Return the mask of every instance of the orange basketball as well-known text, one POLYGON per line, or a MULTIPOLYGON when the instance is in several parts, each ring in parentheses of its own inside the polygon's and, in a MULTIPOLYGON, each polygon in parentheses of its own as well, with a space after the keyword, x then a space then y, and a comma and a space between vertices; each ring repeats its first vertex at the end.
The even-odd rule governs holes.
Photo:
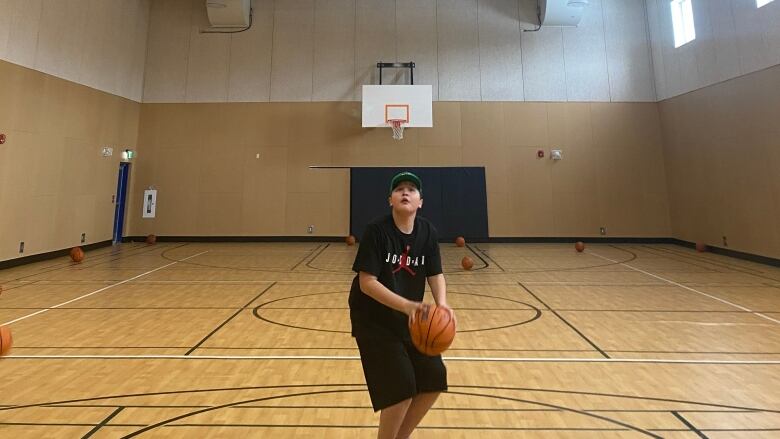
POLYGON ((73 261, 77 263, 79 263, 84 259, 85 255, 83 250, 79 247, 73 247, 70 252, 70 256, 73 261))
POLYGON ((345 241, 348 246, 352 246, 355 245, 356 241, 356 238, 352 235, 348 235, 350 236, 346 237, 345 241))
POLYGON ((701 242, 697 242, 695 246, 696 250, 699 252, 706 252, 707 250, 707 245, 701 242))
POLYGON ((12 335, 10 328, 4 326, 0 326, 0 356, 7 355, 10 351, 12 347, 13 342, 12 335))
POLYGON ((464 247, 465 245, 465 239, 462 237, 460 236, 456 238, 455 243, 457 247, 464 247))
POLYGON ((151 234, 146 237, 145 242, 148 244, 156 244, 157 237, 153 234, 151 234))
POLYGON ((449 348, 453 341, 456 333, 455 322, 451 313, 447 310, 431 304, 425 304, 422 311, 417 312, 415 321, 409 328, 412 341, 417 350, 426 355, 435 356, 440 354, 449 348))
POLYGON ((471 270, 474 265, 474 261, 468 256, 463 257, 463 258, 461 262, 462 267, 466 270, 471 270))
POLYGON ((585 244, 583 242, 579 241, 575 243, 575 248, 577 252, 583 252, 585 248, 585 244))

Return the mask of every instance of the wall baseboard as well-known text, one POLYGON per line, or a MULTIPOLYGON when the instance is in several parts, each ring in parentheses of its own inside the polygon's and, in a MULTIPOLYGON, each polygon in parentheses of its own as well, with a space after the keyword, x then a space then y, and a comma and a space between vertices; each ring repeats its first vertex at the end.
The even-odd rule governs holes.
MULTIPOLYGON (((777 267, 780 267, 780 259, 738 251, 730 249, 708 245, 707 247, 709 252, 735 258, 777 267)), ((673 239, 673 243, 684 247, 695 248, 695 243, 677 239, 673 239)))
MULTIPOLYGON (((36 254, 3 261, 0 261, 0 269, 10 268, 16 266, 42 261, 69 255, 71 248, 67 248, 58 250, 36 254)), ((112 240, 107 240, 80 246, 85 251, 92 250, 112 245, 112 240)))
MULTIPOLYGON (((661 237, 652 238, 622 237, 590 237, 586 238, 564 237, 492 237, 487 240, 475 241, 473 243, 572 243, 576 241, 581 241, 587 243, 603 243, 618 244, 622 243, 643 244, 672 244, 694 249, 696 244, 675 238, 661 237)), ((336 236, 193 236, 157 236, 157 242, 306 242, 344 242, 344 237, 336 236)), ((713 246, 708 246, 709 252, 780 268, 780 259, 713 246)), ((8 260, 0 261, 0 269, 8 268, 46 260, 68 255, 71 248, 67 248, 8 260)), ((109 246, 113 241, 108 240, 81 246, 86 251, 109 246)), ((146 236, 131 236, 123 238, 123 242, 145 242, 146 236)))

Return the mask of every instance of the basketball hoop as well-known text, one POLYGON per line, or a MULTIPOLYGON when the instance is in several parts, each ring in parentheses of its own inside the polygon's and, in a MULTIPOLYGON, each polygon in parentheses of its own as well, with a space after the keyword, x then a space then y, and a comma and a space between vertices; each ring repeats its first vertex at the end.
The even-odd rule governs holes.
POLYGON ((392 119, 388 120, 393 132, 393 138, 396 140, 402 140, 403 138, 404 127, 402 124, 408 122, 404 119, 392 119))

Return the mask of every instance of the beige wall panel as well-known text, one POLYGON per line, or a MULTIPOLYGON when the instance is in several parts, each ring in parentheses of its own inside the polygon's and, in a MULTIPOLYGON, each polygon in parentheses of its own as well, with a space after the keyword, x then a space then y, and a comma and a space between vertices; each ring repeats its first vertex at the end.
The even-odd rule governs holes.
POLYGON ((35 74, 30 70, 24 70, 16 69, 16 73, 12 76, 13 86, 15 90, 13 94, 15 100, 8 102, 8 106, 12 111, 9 126, 18 131, 37 132, 43 123, 40 110, 45 97, 44 86, 46 82, 45 75, 39 74, 35 74))
POLYGON ((284 235, 287 193, 287 147, 251 147, 245 148, 244 173, 244 193, 242 209, 242 232, 251 236, 284 235), (261 158, 256 158, 259 153, 261 158))
POLYGON ((780 84, 780 66, 698 90, 660 103, 665 142, 664 155, 667 180, 670 215, 675 237, 691 241, 699 241, 723 247, 722 237, 727 236, 729 248, 776 257, 780 254, 780 240, 777 234, 778 164, 772 152, 779 149, 775 115, 778 111, 776 87, 780 84))
POLYGON ((7 48, 2 58, 25 67, 34 68, 37 48, 42 4, 43 0, 30 0, 6 2, 6 8, 3 15, 7 18, 7 48))
POLYGON ((191 23, 193 0, 168 0, 166 1, 153 1, 151 5, 147 53, 145 71, 143 102, 184 102, 187 72, 189 47, 191 35, 191 23))
POLYGON ((617 146, 634 148, 639 147, 655 147, 661 144, 662 136, 659 124, 658 112, 656 104, 648 103, 635 103, 615 104, 593 103, 591 107, 591 117, 593 125, 593 135, 595 144, 605 146, 617 146))
POLYGON ((461 103, 461 141, 463 146, 483 148, 491 148, 503 145, 504 137, 503 139, 505 121, 504 116, 505 107, 500 104, 482 103, 473 102, 465 103, 461 103))
POLYGON ((140 104, 36 71, 0 61, 1 94, 11 102, 12 113, 0 113, 0 123, 9 140, 0 149, 0 207, 3 212, 15 212, 0 223, 0 260, 18 257, 18 242, 24 240, 26 244, 23 256, 55 250, 79 244, 80 233, 86 233, 86 244, 111 239, 113 208, 110 200, 116 186, 119 140, 123 141, 122 147, 135 148, 140 104), (100 146, 113 146, 117 154, 107 158, 100 155, 100 146))
POLYGON ((598 195, 595 191, 561 192, 554 192, 552 200, 553 218, 553 231, 552 236, 565 236, 569 237, 588 236, 599 236, 599 228, 600 226, 598 210, 593 207, 598 205, 598 195))
MULTIPOLYGON (((355 75, 357 86, 355 93, 358 99, 362 99, 362 84, 379 84, 378 70, 376 66, 376 62, 386 62, 407 61, 398 59, 396 44, 397 27, 396 22, 396 6, 395 2, 380 0, 356 0, 355 58, 355 75)), ((403 84, 408 83, 406 71, 401 69, 388 69, 383 71, 383 84, 403 84)))
POLYGON ((437 0, 437 33, 439 88, 439 99, 447 101, 473 101, 482 99, 480 82, 478 2, 474 0, 437 0))
MULTIPOLYGON (((25 222, 4 218, 1 259, 17 257, 16 247, 28 223, 44 229, 48 223, 42 212, 55 212, 51 241, 41 246, 47 251, 73 245, 82 231, 90 241, 110 238, 112 213, 109 201, 116 179, 117 156, 106 160, 99 155, 100 145, 112 142, 118 156, 120 147, 138 148, 139 155, 132 167, 127 235, 306 235, 306 226, 314 223, 316 235, 343 236, 349 225, 348 170, 309 171, 309 164, 396 166, 486 166, 489 218, 491 236, 553 236, 590 235, 596 225, 606 225, 610 236, 669 236, 667 203, 676 208, 688 205, 685 197, 664 197, 667 165, 662 161, 659 121, 673 121, 666 110, 659 115, 653 105, 567 104, 436 103, 436 128, 407 130, 404 142, 394 142, 388 129, 360 129, 359 103, 331 103, 137 104, 17 66, 0 63, 0 74, 14 82, 14 86, 0 85, 0 95, 17 100, 16 113, 0 113, 9 122, 14 141, 31 147, 1 150, 3 163, 29 163, 18 167, 0 166, 0 204, 9 211, 30 200, 42 200, 26 211, 36 218, 25 222), (159 189, 158 219, 141 220, 140 193, 150 185, 159 189), (535 152, 539 143, 561 145, 564 161, 537 160, 535 152)), ((743 141, 749 156, 760 157, 773 147, 772 138, 734 130, 733 137, 717 141, 725 147, 743 141)), ((747 171, 729 180, 771 186, 756 179, 776 158, 738 162, 747 171)), ((684 175, 669 175, 669 181, 706 191, 715 179, 689 183, 690 166, 668 165, 684 175)), ((702 146, 670 151, 670 156, 697 161, 711 143, 709 138, 702 146)), ((668 141, 696 139, 687 130, 670 125, 668 141)), ((769 74, 757 81, 764 86, 774 84, 775 78, 769 74)), ((715 169, 728 169, 731 159, 716 161, 715 169)), ((725 122, 731 114, 720 107, 716 114, 725 122)), ((754 96, 760 93, 739 87, 732 90, 754 96)), ((695 108, 687 104, 684 111, 670 111, 678 117, 695 108)), ((765 204, 773 207, 777 196, 772 192, 765 204)), ((747 101, 738 100, 740 111, 748 111, 747 101)), ((769 101, 761 100, 763 109, 774 110, 769 101)), ((711 108, 718 98, 703 99, 711 108)), ((705 167, 697 174, 706 177, 710 171, 705 167)), ((695 126, 706 126, 705 119, 695 121, 695 126)), ((747 201, 744 210, 757 209, 747 201)))
POLYGON ((201 192, 197 199, 197 204, 199 208, 197 216, 197 224, 199 232, 208 235, 213 235, 224 236, 239 235, 242 222, 242 215, 241 211, 243 202, 241 193, 205 193, 201 192))
POLYGON ((318 165, 323 165, 327 166, 331 164, 331 154, 330 149, 319 145, 292 145, 287 148, 287 164, 288 168, 286 190, 289 193, 303 192, 318 193, 326 193, 331 191, 328 171, 308 168, 309 166, 318 165))
POLYGON ((502 103, 503 111, 503 122, 504 126, 503 135, 503 144, 511 146, 532 146, 541 147, 549 145, 547 104, 543 103, 502 103))
MULTIPOLYGON (((295 114, 291 118, 287 126, 290 132, 289 144, 329 144, 338 143, 346 145, 351 144, 358 144, 362 142, 362 137, 367 131, 361 127, 360 115, 361 111, 360 103, 346 102, 324 102, 295 107, 295 114)), ((387 134, 392 139, 392 134, 389 128, 378 130, 387 134)))
MULTIPOLYGON (((121 20, 121 9, 112 7, 112 3, 98 0, 87 0, 80 2, 87 7, 89 16, 85 18, 85 26, 79 31, 83 32, 81 52, 81 63, 76 80, 80 83, 91 84, 98 89, 111 90, 116 87, 116 78, 112 73, 112 67, 118 61, 112 57, 111 48, 118 46, 118 31, 121 20)), ((76 30, 71 28, 71 32, 76 30)))
POLYGON ((244 168, 244 162, 247 158, 242 147, 221 143, 214 143, 203 146, 201 150, 202 159, 198 176, 200 193, 239 193, 243 192, 244 168))
POLYGON ((230 55, 228 100, 232 102, 267 102, 270 98, 271 62, 273 35, 273 27, 274 0, 255 0, 252 5, 253 9, 253 21, 251 29, 230 36, 230 55))
POLYGON ((314 0, 286 0, 275 4, 271 83, 271 101, 279 102, 300 101, 310 101, 312 94, 313 39, 314 27, 314 0))
POLYGON ((491 237, 500 237, 519 236, 513 226, 515 220, 509 200, 509 194, 502 192, 493 192, 487 191, 488 203, 488 228, 491 237))
MULTIPOLYGON (((591 149, 573 148, 562 148, 563 161, 553 161, 547 156, 542 159, 535 159, 550 169, 552 181, 552 189, 555 196, 560 193, 579 193, 598 194, 597 180, 602 158, 591 149)), ((524 154, 536 157, 536 148, 524 148, 524 154)))
POLYGON ((352 101, 355 97, 355 0, 315 0, 314 47, 313 80, 313 91, 312 100, 319 101, 352 101))
POLYGON ((416 64, 414 72, 415 76, 415 84, 432 84, 432 96, 434 101, 438 101, 438 53, 437 30, 437 0, 396 0, 396 8, 395 12, 397 33, 397 59, 401 61, 413 60, 416 64))
MULTIPOLYGON (((32 138, 28 147, 30 148, 25 155, 31 159, 31 163, 25 163, 22 171, 28 173, 30 180, 29 185, 26 189, 30 195, 43 196, 56 195, 65 189, 61 184, 69 181, 68 176, 61 175, 66 169, 62 166, 66 159, 65 139, 51 134, 39 134, 32 138)), ((86 159, 92 161, 98 154, 95 150, 95 156, 86 159)), ((13 162, 15 167, 22 164, 18 162, 13 162)), ((68 169, 69 173, 75 171, 68 169)))
POLYGON ((486 190, 489 192, 510 192, 511 190, 509 186, 508 175, 518 170, 513 169, 509 161, 510 157, 509 152, 511 148, 500 146, 495 146, 490 148, 484 147, 464 146, 462 149, 462 166, 484 166, 486 177, 486 190))
POLYGON ((346 236, 349 234, 350 214, 350 175, 349 170, 334 170, 329 172, 330 186, 332 190, 329 195, 330 199, 330 227, 327 232, 332 235, 339 236, 346 236))
POLYGON ((419 148, 419 166, 461 166, 463 162, 462 148, 456 146, 454 147, 424 146, 419 148))
POLYGON ((210 28, 204 5, 198 0, 193 0, 193 23, 190 33, 189 51, 185 95, 185 102, 227 102, 228 91, 230 56, 230 40, 231 36, 227 34, 201 33, 201 30, 210 28))
POLYGON ((553 236, 554 232, 552 193, 551 170, 548 162, 537 159, 532 148, 520 147, 508 148, 509 173, 507 178, 510 197, 511 213, 513 217, 514 231, 522 236, 553 236))
POLYGON ((521 33, 519 25, 518 6, 518 0, 480 0, 478 4, 478 52, 480 75, 480 87, 481 99, 491 101, 503 100, 508 101, 520 101, 524 100, 523 91, 523 69, 521 51, 521 33))
POLYGON ((428 145, 433 146, 458 146, 462 144, 462 136, 461 103, 438 102, 434 102, 433 107, 433 127, 416 130, 420 146, 428 145))
POLYGON ((85 35, 88 17, 86 5, 86 0, 59 1, 55 0, 43 0, 35 64, 35 69, 55 76, 78 82, 84 47, 97 44, 88 40, 85 35))
POLYGON ((330 208, 331 201, 328 196, 321 193, 298 192, 300 193, 288 193, 286 206, 285 235, 307 235, 307 228, 310 224, 314 226, 313 236, 326 235, 336 232, 331 223, 330 208))
POLYGON ((589 148, 593 146, 593 131, 591 121, 591 116, 590 105, 586 103, 570 103, 566 104, 554 103, 547 103, 547 117, 549 141, 550 147, 564 146, 568 149, 575 148, 589 148))

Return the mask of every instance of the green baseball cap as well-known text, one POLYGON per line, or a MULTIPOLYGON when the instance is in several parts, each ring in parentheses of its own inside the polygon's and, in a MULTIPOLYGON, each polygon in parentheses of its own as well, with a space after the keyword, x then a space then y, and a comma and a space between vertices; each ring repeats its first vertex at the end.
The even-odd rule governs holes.
POLYGON ((408 171, 404 171, 397 174, 392 178, 390 188, 390 192, 392 193, 399 183, 406 181, 411 182, 416 186, 421 196, 422 194, 422 186, 420 178, 416 175, 408 171))

